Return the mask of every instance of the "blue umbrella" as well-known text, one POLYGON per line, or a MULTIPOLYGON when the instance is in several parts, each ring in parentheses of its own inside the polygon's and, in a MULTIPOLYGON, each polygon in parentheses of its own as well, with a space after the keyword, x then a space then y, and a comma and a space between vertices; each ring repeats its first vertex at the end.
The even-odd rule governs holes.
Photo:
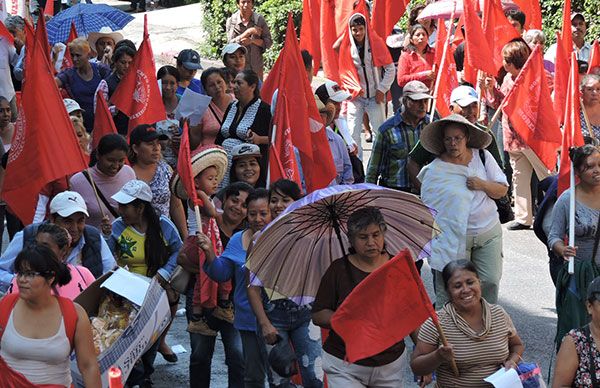
POLYGON ((109 27, 114 31, 121 29, 135 18, 131 15, 118 9, 105 4, 89 4, 79 3, 59 13, 50 20, 47 25, 48 38, 51 44, 59 42, 64 42, 68 39, 71 23, 74 22, 77 32, 79 36, 86 36, 93 32, 98 32, 103 27, 109 27))

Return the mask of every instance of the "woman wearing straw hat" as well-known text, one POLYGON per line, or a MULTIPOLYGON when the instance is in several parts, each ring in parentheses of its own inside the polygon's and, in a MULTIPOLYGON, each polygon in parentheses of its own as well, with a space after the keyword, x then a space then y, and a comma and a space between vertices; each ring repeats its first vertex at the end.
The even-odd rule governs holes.
POLYGON ((446 264, 454 260, 467 259, 473 262, 480 276, 482 284, 482 295, 490 303, 497 303, 499 283, 502 273, 502 229, 494 200, 503 197, 509 188, 506 177, 491 154, 485 148, 491 141, 491 136, 486 132, 479 129, 462 116, 457 114, 453 114, 443 119, 432 123, 423 128, 420 139, 424 148, 438 157, 433 162, 423 168, 418 176, 422 184, 421 193, 423 202, 437 211, 436 221, 440 226, 443 232, 432 241, 432 252, 429 261, 430 265, 435 271, 436 307, 441 308, 448 299, 442 279, 441 272, 446 264))

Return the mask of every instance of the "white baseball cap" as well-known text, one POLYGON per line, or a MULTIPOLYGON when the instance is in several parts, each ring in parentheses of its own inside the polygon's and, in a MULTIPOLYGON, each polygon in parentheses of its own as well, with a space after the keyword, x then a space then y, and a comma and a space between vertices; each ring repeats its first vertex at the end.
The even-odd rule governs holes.
POLYGON ((120 204, 128 204, 132 202, 136 199, 139 199, 147 202, 151 202, 153 197, 151 189, 146 183, 140 180, 131 180, 124 185, 119 192, 110 197, 120 204))
POLYGON ((455 88, 451 93, 450 104, 457 103, 460 107, 465 107, 473 103, 478 101, 478 94, 474 88, 466 85, 462 85, 455 88))
POLYGON ((54 197, 50 203, 50 214, 57 214, 63 217, 68 217, 76 213, 80 212, 89 217, 86 204, 82 196, 78 192, 70 191, 65 191, 58 194, 54 197))
POLYGON ((335 81, 328 80, 323 84, 316 89, 315 93, 325 105, 329 99, 340 103, 347 100, 351 98, 351 94, 341 88, 335 81))
POLYGON ((79 110, 84 111, 80 106, 77 101, 73 100, 73 99, 66 98, 62 100, 68 113, 69 114, 70 114, 75 111, 79 110))
POLYGON ((232 148, 231 154, 233 159, 244 157, 251 156, 259 158, 262 156, 258 145, 247 143, 242 143, 232 148))

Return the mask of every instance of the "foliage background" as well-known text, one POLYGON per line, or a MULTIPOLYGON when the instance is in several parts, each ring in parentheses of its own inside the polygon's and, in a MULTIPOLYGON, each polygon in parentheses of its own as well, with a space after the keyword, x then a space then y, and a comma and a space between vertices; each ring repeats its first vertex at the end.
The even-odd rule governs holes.
MULTIPOLYGON (((281 49, 285 38, 286 22, 288 12, 292 12, 298 35, 302 14, 302 0, 264 0, 255 2, 255 11, 265 17, 267 23, 271 29, 273 40, 273 46, 265 54, 267 68, 272 65, 281 49)), ((220 50, 226 42, 225 25, 226 19, 237 9, 235 0, 199 0, 203 7, 204 11, 203 27, 208 35, 206 41, 201 45, 200 49, 205 56, 212 58, 220 58, 220 50)), ((555 32, 561 29, 562 9, 565 0, 541 0, 541 4, 543 20, 543 29, 547 37, 547 47, 555 41, 555 32)), ((583 12, 586 16, 588 23, 587 41, 600 38, 600 0, 572 0, 572 9, 583 12)), ((406 28, 408 11, 399 22, 402 28, 406 28)), ((409 6, 425 3, 426 0, 413 0, 409 6)))

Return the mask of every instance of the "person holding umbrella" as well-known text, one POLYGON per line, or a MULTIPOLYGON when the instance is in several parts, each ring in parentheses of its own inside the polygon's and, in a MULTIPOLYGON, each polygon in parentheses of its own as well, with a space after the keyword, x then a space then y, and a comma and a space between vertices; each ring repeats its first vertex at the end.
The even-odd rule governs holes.
MULTIPOLYGON (((381 211, 375 207, 367 206, 352 213, 347 222, 347 236, 350 243, 350 253, 333 262, 323 276, 312 308, 312 320, 316 325, 326 329, 331 329, 331 320, 336 311, 353 289, 371 273, 389 261, 392 257, 386 248, 385 240, 387 225, 381 211)), ((350 364, 344 361, 346 354, 344 340, 332 329, 323 346, 323 367, 331 387, 378 387, 403 386, 401 356, 406 348, 403 340, 388 349, 372 357, 350 364)), ((416 332, 410 335, 416 340, 416 332)))

